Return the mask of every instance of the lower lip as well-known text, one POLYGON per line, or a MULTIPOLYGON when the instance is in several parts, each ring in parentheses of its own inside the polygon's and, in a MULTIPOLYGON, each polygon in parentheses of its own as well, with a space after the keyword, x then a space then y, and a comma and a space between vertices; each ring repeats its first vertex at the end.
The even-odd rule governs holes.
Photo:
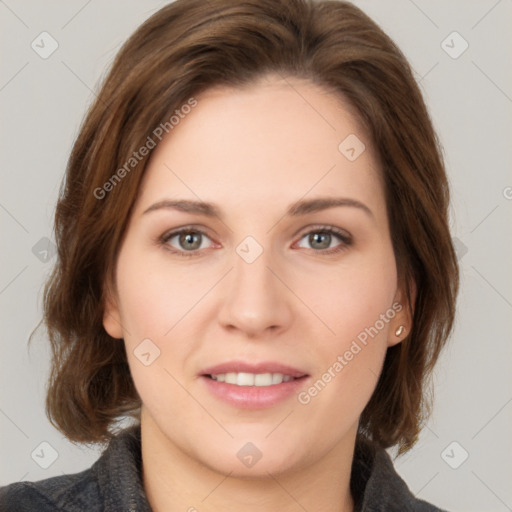
POLYGON ((203 375, 201 378, 205 383, 211 393, 222 400, 237 408, 250 409, 262 409, 274 406, 287 399, 292 395, 297 394, 310 377, 306 376, 286 382, 269 386, 240 386, 217 381, 203 375))

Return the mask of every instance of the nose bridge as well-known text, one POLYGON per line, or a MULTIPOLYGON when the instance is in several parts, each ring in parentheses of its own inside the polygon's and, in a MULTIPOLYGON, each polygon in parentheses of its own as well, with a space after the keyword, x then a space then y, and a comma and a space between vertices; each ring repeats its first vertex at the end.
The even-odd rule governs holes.
POLYGON ((264 247, 252 237, 246 237, 237 247, 235 251, 236 255, 234 258, 234 279, 237 284, 240 291, 247 287, 256 293, 265 292, 269 293, 272 286, 270 282, 273 276, 268 267, 272 268, 272 259, 271 255, 272 251, 269 247, 264 247))
POLYGON ((233 256, 233 267, 220 319, 224 325, 231 325, 245 331, 255 333, 271 327, 275 328, 284 326, 290 319, 290 313, 286 289, 270 269, 274 270, 277 264, 272 257, 272 250, 261 243, 252 236, 247 236, 235 249, 233 256))

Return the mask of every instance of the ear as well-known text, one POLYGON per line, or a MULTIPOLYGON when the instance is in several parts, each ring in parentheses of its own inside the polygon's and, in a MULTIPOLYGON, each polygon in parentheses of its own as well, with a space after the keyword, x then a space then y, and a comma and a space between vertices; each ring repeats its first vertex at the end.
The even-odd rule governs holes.
POLYGON ((405 284, 400 284, 394 298, 392 308, 396 313, 394 317, 390 322, 390 329, 389 333, 388 346, 393 346, 401 342, 410 334, 413 325, 414 311, 414 307, 417 291, 415 282, 411 279, 409 282, 411 305, 410 307, 405 290, 405 284))
POLYGON ((105 303, 103 315, 103 324, 104 328, 109 335, 114 338, 121 339, 124 337, 117 297, 117 293, 113 292, 110 285, 105 285, 105 303))

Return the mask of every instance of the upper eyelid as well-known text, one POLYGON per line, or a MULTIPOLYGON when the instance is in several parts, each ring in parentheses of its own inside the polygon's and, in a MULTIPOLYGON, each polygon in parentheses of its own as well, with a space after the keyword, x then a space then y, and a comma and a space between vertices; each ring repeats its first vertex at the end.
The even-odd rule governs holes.
POLYGON ((200 233, 209 237, 212 238, 205 229, 193 226, 186 226, 178 228, 169 230, 163 233, 160 238, 163 239, 168 239, 180 234, 184 232, 194 232, 200 233))
MULTIPOLYGON (((325 230, 330 231, 339 232, 343 234, 346 234, 347 238, 352 236, 347 230, 333 225, 327 224, 319 224, 317 225, 310 226, 306 228, 305 229, 303 233, 306 234, 309 232, 317 230, 320 231, 325 230)), ((302 230, 298 231, 302 233, 302 230)))

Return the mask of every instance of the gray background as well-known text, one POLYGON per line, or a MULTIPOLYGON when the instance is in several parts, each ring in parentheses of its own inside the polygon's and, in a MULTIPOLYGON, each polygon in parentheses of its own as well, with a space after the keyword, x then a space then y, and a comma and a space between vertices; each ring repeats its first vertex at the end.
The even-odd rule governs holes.
MULTIPOLYGON (((395 461, 396 468, 416 495, 454 512, 512 510, 512 460, 511 311, 512 307, 511 242, 512 177, 511 172, 512 44, 509 25, 512 19, 512 0, 450 1, 392 0, 355 1, 399 44, 415 70, 443 145, 452 191, 452 223, 462 274, 456 329, 449 348, 443 353, 435 374, 436 407, 414 450, 395 461), (456 30, 470 46, 458 58, 452 57, 464 47, 459 36, 448 36, 456 30)), ((122 42, 143 20, 167 2, 76 0, 70 1, 0 0, 0 32, 2 55, 0 74, 1 156, 0 218, 2 247, 1 254, 0 295, 1 320, 0 485, 21 480, 36 480, 88 468, 98 456, 98 449, 72 445, 50 425, 43 412, 49 350, 42 329, 29 352, 26 339, 41 317, 41 289, 55 259, 44 238, 51 239, 54 207, 67 158, 85 110, 94 97, 95 87, 122 42), (30 45, 45 30, 58 42, 58 49, 44 60, 30 45)))

